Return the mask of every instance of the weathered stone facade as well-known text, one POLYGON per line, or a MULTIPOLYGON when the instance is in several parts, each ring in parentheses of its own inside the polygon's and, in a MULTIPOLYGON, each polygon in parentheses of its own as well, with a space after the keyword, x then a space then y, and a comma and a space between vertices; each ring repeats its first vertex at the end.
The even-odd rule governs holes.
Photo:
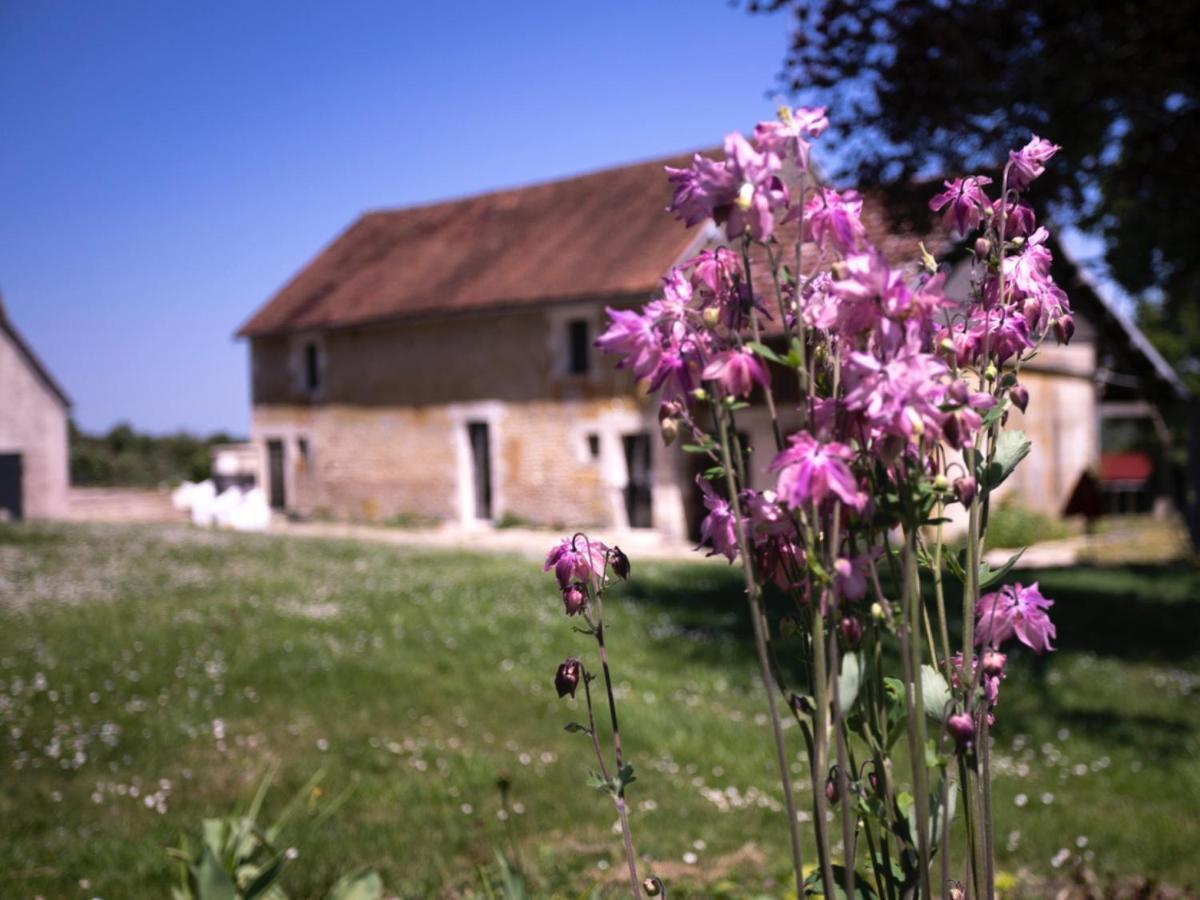
MULTIPOLYGON (((68 401, 8 321, 0 304, 0 457, 4 457, 5 476, 19 474, 19 512, 23 517, 32 519, 65 518, 68 512, 68 401)), ((6 508, 6 514, 12 516, 18 511, 6 508)))
POLYGON ((492 498, 489 519, 618 527, 628 523, 624 490, 628 480, 624 437, 643 434, 650 447, 652 526, 672 535, 684 533, 679 484, 680 461, 659 446, 656 407, 632 390, 630 378, 589 348, 588 372, 570 375, 566 359, 569 322, 587 321, 590 344, 603 322, 603 302, 595 301, 300 335, 254 339, 251 343, 254 402, 252 440, 262 448, 265 472, 270 469, 269 441, 282 445, 285 507, 297 513, 374 520, 401 518, 469 523, 479 520, 473 491, 474 471, 467 429, 471 422, 488 425, 492 498), (304 370, 309 346, 318 348, 319 385, 309 388, 304 370))

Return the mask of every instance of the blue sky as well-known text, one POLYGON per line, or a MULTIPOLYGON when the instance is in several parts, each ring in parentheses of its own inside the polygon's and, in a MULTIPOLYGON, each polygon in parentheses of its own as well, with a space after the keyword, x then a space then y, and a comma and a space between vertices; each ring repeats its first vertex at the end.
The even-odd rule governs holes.
POLYGON ((74 399, 76 420, 86 429, 104 429, 123 419, 151 431, 248 429, 247 347, 231 337, 243 320, 364 209, 404 205, 558 176, 716 143, 722 134, 771 115, 776 102, 769 95, 786 46, 787 18, 749 15, 721 0, 546 2, 96 3, 0 3, 0 284, 10 315, 74 399))

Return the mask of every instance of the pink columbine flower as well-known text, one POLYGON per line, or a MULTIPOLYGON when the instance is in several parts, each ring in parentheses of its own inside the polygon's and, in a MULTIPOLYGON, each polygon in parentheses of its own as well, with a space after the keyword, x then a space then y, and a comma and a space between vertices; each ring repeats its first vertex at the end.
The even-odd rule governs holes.
MULTIPOLYGON (((815 243, 823 253, 830 244, 844 255, 858 251, 866 242, 866 231, 861 219, 863 201, 857 191, 849 190, 840 193, 828 188, 822 188, 803 206, 803 239, 815 243)), ((801 213, 800 207, 796 205, 785 217, 784 222, 799 218, 801 213)))
POLYGON ((603 352, 621 356, 618 366, 630 368, 636 379, 641 379, 651 374, 657 366, 662 353, 662 340, 655 330, 652 318, 644 313, 607 307, 606 312, 610 323, 608 329, 595 340, 595 346, 603 352))
POLYGON ((1019 583, 1003 587, 999 591, 982 596, 976 604, 976 640, 978 644, 998 648, 1001 643, 1014 636, 1037 653, 1052 650, 1051 640, 1056 637, 1056 629, 1046 612, 1054 602, 1042 596, 1036 582, 1027 588, 1019 583))
POLYGON ((808 432, 800 432, 790 438, 791 446, 779 453, 771 463, 770 469, 779 473, 776 486, 777 493, 789 508, 798 508, 814 502, 819 504, 832 495, 859 512, 866 506, 867 496, 858 490, 857 482, 847 463, 854 455, 853 450, 844 444, 836 442, 820 443, 808 432))
POLYGON ((993 181, 985 176, 968 176, 970 177, 944 181, 945 191, 929 200, 929 208, 935 212, 946 208, 943 218, 944 223, 960 238, 979 225, 990 206, 990 201, 982 187, 993 181))
POLYGON ((683 169, 667 167, 668 179, 674 186, 673 199, 668 209, 690 226, 710 217, 725 225, 727 234, 732 240, 747 234, 755 240, 766 240, 774 231, 774 211, 787 204, 787 189, 778 175, 783 163, 775 153, 756 150, 741 134, 733 133, 725 138, 725 159, 719 162, 696 155, 690 168, 683 169))
POLYGON ((602 578, 605 570, 607 549, 606 545, 598 541, 589 541, 581 535, 572 538, 565 538, 548 552, 543 571, 554 569, 560 588, 565 591, 573 582, 589 582, 593 577, 602 578))
POLYGON ((749 397, 755 383, 765 388, 769 387, 769 376, 763 364, 753 352, 745 349, 737 349, 722 352, 716 355, 703 371, 702 378, 718 382, 723 392, 728 395, 743 397, 749 397))
POLYGON ((972 717, 965 713, 957 713, 948 717, 946 721, 947 731, 960 747, 969 747, 974 740, 975 734, 975 726, 972 717))
POLYGON ((792 158, 800 171, 809 169, 810 155, 810 144, 803 137, 818 137, 829 125, 825 107, 808 108, 800 106, 794 109, 784 106, 779 108, 778 121, 762 122, 756 126, 754 136, 759 147, 775 153, 782 158, 792 158))
POLYGON ((732 564, 738 553, 735 517, 729 504, 715 492, 707 481, 701 478, 696 478, 702 492, 704 505, 709 511, 701 523, 701 543, 708 543, 712 548, 710 555, 723 554, 732 564))
POLYGON ((1010 151, 1009 156, 1011 167, 1008 180, 1008 186, 1020 190, 1026 189, 1032 181, 1044 173, 1045 165, 1061 148, 1034 134, 1030 141, 1018 151, 1010 151))

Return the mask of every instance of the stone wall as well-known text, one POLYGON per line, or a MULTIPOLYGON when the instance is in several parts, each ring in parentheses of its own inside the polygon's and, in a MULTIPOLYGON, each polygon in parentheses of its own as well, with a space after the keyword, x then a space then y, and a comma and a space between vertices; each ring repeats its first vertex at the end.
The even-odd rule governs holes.
POLYGON ((64 518, 68 511, 67 491, 68 481, 68 442, 66 409, 58 395, 47 385, 4 329, 0 330, 0 453, 20 453, 22 458, 23 482, 23 514, 27 519, 64 518))

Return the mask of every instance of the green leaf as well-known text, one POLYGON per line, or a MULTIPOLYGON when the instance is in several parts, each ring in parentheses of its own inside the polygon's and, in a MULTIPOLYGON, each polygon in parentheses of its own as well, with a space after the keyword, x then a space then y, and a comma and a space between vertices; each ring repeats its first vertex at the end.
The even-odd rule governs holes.
POLYGON ((990 490, 994 489, 1006 479, 1020 462, 1031 451, 1031 442, 1021 430, 1010 430, 1002 433, 997 440, 992 461, 988 464, 985 477, 980 479, 980 483, 990 490))
POLYGON ((569 722, 564 728, 564 730, 570 733, 581 733, 591 735, 591 730, 585 726, 575 722, 569 722))
POLYGON ((951 709, 951 693, 944 677, 932 665, 924 664, 921 668, 921 687, 925 714, 942 723, 949 714, 951 709))
POLYGON ((344 876, 338 880, 327 895, 325 900, 381 900, 383 893, 383 884, 381 878, 376 871, 369 870, 355 874, 344 876))
POLYGON ((1005 563, 998 569, 992 571, 986 562, 980 564, 979 587, 981 591, 1001 582, 1009 573, 1015 564, 1021 557, 1027 548, 1023 548, 1018 551, 1005 563))
POLYGON ((189 885, 196 900, 237 900, 237 893, 235 885, 229 875, 222 867, 210 846, 206 845, 199 859, 191 868, 189 874, 189 885))
POLYGON ((618 794, 623 794, 625 787, 636 780, 632 764, 626 763, 618 770, 616 790, 618 794))
POLYGON ((860 656, 856 652, 843 656, 841 663, 841 670, 838 678, 837 691, 838 704, 843 716, 850 710, 856 699, 860 689, 862 677, 860 656))
POLYGON ((958 554, 947 554, 943 557, 947 566, 950 570, 960 582, 965 584, 965 568, 964 564, 965 558, 965 549, 958 554))
POLYGON ((786 365, 786 360, 773 350, 764 344, 758 341, 749 341, 744 345, 757 355, 768 360, 782 365, 786 365))

